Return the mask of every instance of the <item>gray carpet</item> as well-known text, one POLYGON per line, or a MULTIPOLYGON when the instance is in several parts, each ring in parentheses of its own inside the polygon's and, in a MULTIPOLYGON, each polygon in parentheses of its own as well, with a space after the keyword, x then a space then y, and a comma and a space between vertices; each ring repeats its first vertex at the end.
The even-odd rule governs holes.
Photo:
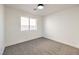
POLYGON ((18 44, 10 46, 5 48, 4 55, 78 55, 79 53, 79 49, 73 47, 60 43, 56 42, 52 40, 41 37, 41 38, 36 39, 25 42, 18 44))

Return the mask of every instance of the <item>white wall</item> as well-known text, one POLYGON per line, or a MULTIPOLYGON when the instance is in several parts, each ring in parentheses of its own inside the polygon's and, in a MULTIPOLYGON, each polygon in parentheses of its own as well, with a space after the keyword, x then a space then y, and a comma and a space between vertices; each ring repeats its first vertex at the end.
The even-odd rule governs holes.
POLYGON ((16 9, 10 7, 6 7, 6 12, 5 10, 6 14, 6 46, 12 45, 15 44, 26 41, 40 37, 41 37, 42 33, 42 27, 41 29, 42 25, 41 21, 42 23, 41 19, 42 21, 41 17, 36 16, 32 15, 27 12, 26 12, 16 9), (29 31, 21 32, 20 19, 21 21, 20 17, 22 16, 27 17, 28 16, 32 17, 37 18, 37 21, 38 25, 37 23, 38 27, 37 31, 35 31, 27 32, 29 31))
POLYGON ((4 6, 2 5, 0 5, 0 55, 3 54, 4 49, 5 47, 5 43, 4 45, 5 39, 4 41, 5 37, 4 30, 5 32, 4 27, 4 6))
POLYGON ((71 8, 57 13, 53 14, 50 15, 45 17, 44 22, 44 37, 46 37, 56 41, 70 45, 75 47, 79 48, 79 7, 73 7, 75 8, 71 8))

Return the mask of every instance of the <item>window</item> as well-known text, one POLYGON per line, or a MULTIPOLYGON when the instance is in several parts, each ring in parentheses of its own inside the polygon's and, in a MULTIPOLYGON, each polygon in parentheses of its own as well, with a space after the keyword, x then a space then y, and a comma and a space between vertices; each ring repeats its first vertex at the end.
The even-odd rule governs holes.
POLYGON ((30 18, 30 30, 36 30, 37 28, 36 19, 30 18))
POLYGON ((21 31, 29 30, 29 18, 26 17, 25 19, 25 17, 21 17, 21 31))
POLYGON ((21 31, 33 30, 37 30, 37 24, 36 19, 25 17, 21 17, 21 31))

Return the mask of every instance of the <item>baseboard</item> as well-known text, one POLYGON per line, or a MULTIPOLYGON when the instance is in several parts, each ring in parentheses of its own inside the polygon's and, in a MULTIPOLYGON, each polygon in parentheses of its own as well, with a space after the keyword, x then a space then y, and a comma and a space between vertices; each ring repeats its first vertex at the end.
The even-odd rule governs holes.
POLYGON ((5 48, 5 46, 2 53, 2 55, 3 55, 5 48))
POLYGON ((15 44, 8 45, 5 47, 7 47, 18 44, 28 41, 32 40, 43 37, 41 36, 37 36, 39 37, 36 37, 32 39, 22 41, 14 43, 15 44))
POLYGON ((44 37, 46 36, 43 37, 54 41, 59 43, 67 45, 72 47, 75 48, 79 49, 79 47, 69 44, 64 42, 58 41, 52 38, 48 37, 44 37))
MULTIPOLYGON (((67 45, 75 48, 79 49, 79 47, 69 44, 64 42, 58 41, 52 38, 45 36, 42 38, 46 38, 54 41, 59 43, 67 45)), ((23 42, 17 42, 16 44, 8 45, 10 46, 15 45, 20 43, 27 42, 25 41, 21 41, 23 42)), ((39 37, 38 37, 28 40, 27 41, 30 41, 36 39, 43 37, 41 36, 39 37)), ((8 47, 7 45, 6 47, 8 47)))
POLYGON ((5 47, 1 49, 0 54, 1 55, 3 55, 5 48, 5 47))

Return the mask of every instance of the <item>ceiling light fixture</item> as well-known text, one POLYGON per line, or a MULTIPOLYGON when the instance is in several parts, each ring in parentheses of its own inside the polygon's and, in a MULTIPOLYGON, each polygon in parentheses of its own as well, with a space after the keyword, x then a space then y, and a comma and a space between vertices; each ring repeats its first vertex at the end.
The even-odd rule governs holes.
POLYGON ((42 4, 38 4, 37 8, 41 10, 42 9, 44 8, 44 5, 42 4))

